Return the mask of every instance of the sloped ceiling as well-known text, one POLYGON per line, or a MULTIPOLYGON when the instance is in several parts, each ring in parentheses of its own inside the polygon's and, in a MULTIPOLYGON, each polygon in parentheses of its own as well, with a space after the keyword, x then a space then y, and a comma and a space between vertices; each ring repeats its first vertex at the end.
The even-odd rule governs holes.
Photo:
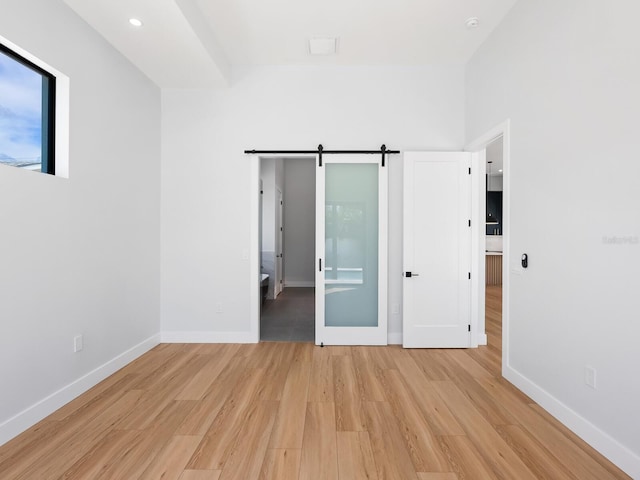
POLYGON ((218 87, 228 84, 232 66, 273 65, 397 65, 464 64, 502 19, 517 0, 188 0, 64 0, 71 8, 162 88, 199 88, 218 87), (308 39, 314 37, 337 37, 338 53, 331 56, 310 56, 308 49, 308 39), (478 16, 480 24, 476 29, 466 28, 465 19, 478 16), (143 28, 134 28, 127 22, 130 17, 138 18, 144 22, 143 28))

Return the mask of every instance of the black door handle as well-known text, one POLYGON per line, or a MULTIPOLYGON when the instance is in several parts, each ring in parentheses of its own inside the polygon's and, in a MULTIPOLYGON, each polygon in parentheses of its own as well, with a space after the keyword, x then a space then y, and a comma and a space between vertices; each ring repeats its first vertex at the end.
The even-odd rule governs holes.
POLYGON ((405 275, 406 278, 416 277, 420 275, 417 273, 410 272, 406 272, 405 275))

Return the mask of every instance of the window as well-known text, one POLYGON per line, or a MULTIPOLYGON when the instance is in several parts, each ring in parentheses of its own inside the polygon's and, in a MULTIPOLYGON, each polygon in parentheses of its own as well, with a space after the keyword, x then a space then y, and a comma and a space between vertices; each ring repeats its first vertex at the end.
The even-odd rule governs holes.
POLYGON ((0 163, 50 174, 55 174, 55 109, 56 77, 0 43, 0 163))

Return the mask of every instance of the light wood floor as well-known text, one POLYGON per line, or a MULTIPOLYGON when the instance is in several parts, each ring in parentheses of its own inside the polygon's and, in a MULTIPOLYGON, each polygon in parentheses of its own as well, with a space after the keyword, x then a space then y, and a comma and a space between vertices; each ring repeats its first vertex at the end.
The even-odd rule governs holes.
POLYGON ((398 347, 316 347, 308 343, 264 343, 253 345, 160 345, 0 449, 0 478, 5 479, 232 479, 461 480, 506 479, 510 480, 547 479, 601 480, 629 478, 500 377, 500 293, 495 287, 487 293, 489 346, 471 350, 404 350, 398 347))

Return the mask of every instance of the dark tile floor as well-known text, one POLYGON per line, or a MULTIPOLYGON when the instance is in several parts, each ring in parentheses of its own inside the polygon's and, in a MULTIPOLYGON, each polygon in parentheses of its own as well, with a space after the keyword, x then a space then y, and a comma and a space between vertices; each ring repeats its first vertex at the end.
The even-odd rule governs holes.
POLYGON ((285 288, 275 300, 266 300, 262 307, 260 340, 267 341, 313 342, 315 338, 315 297, 314 288, 291 288, 285 288))

